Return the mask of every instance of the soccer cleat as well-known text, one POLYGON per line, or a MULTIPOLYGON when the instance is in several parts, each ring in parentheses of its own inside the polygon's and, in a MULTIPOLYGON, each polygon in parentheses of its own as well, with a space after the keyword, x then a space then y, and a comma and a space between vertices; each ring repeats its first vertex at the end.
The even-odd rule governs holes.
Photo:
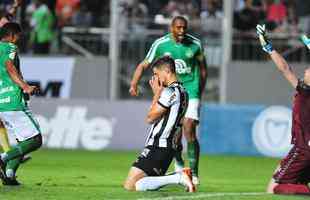
POLYGON ((31 156, 27 154, 28 155, 24 155, 21 160, 22 165, 23 164, 32 159, 32 157, 31 156))
POLYGON ((16 177, 11 177, 13 178, 6 177, 6 178, 2 180, 3 185, 10 186, 17 186, 21 185, 21 183, 17 181, 16 177))
POLYGON ((199 185, 200 183, 198 176, 192 176, 192 181, 195 186, 199 185))
POLYGON ((195 192, 196 190, 196 188, 192 181, 192 173, 190 168, 183 168, 181 175, 181 177, 180 184, 181 184, 186 187, 187 191, 190 192, 195 192))

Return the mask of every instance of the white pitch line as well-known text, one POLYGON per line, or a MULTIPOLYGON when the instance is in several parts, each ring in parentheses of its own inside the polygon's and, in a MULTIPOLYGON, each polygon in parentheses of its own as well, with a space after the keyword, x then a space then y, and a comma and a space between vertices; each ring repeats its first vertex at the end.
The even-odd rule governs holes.
POLYGON ((172 200, 179 199, 177 200, 184 199, 190 199, 207 198, 212 197, 229 196, 252 196, 267 195, 268 193, 249 192, 247 193, 217 193, 199 194, 195 196, 196 195, 192 195, 172 196, 167 197, 149 198, 140 198, 137 200, 172 200))

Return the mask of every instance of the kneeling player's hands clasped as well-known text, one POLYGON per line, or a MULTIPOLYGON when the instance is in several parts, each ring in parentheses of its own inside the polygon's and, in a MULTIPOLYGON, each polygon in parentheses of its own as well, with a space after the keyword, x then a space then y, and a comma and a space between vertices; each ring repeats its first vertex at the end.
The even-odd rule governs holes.
POLYGON ((260 43, 262 46, 262 48, 265 52, 270 53, 274 50, 273 49, 271 42, 268 39, 266 35, 266 30, 265 25, 261 25, 259 23, 256 27, 256 31, 259 38, 260 43))

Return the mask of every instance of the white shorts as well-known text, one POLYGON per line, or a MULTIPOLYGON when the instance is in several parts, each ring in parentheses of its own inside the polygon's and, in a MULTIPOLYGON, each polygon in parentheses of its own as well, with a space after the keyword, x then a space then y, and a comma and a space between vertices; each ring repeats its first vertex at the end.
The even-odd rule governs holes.
POLYGON ((199 121, 200 111, 200 99, 189 99, 188 107, 185 114, 185 118, 188 118, 193 119, 199 121))
POLYGON ((23 141, 33 137, 41 133, 40 128, 38 123, 34 118, 30 110, 26 110, 24 111, 14 111, 0 112, 0 117, 3 122, 5 127, 7 130, 9 134, 14 134, 18 141, 23 141))

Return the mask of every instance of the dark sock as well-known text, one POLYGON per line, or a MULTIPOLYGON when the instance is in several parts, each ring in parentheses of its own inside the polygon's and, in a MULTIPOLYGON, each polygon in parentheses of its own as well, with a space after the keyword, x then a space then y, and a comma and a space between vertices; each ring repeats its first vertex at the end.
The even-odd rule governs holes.
POLYGON ((193 142, 188 142, 188 147, 187 145, 188 151, 188 155, 189 165, 191 169, 194 176, 198 176, 198 167, 199 163, 200 147, 198 140, 194 140, 193 142))
POLYGON ((39 134, 27 140, 23 141, 19 143, 14 147, 3 155, 6 155, 1 159, 5 162, 7 162, 16 158, 20 157, 33 151, 41 147, 42 143, 42 138, 41 134, 39 134))
POLYGON ((184 166, 184 161, 182 157, 183 145, 180 143, 177 148, 176 151, 175 155, 175 159, 178 164, 179 165, 184 166))

